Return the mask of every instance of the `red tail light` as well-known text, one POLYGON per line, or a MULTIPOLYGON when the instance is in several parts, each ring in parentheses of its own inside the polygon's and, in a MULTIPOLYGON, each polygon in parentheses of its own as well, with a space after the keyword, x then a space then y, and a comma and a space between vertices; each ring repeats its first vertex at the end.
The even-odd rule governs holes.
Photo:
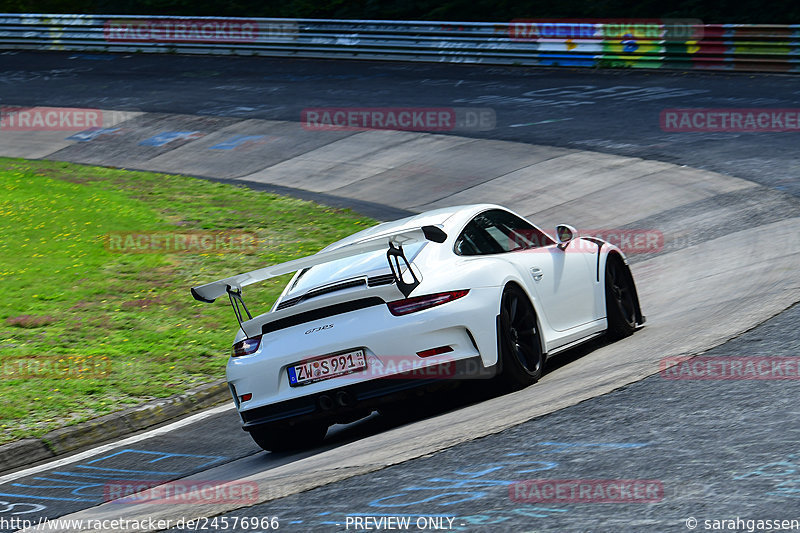
POLYGON ((440 347, 417 352, 418 357, 424 358, 439 355, 445 353, 453 352, 453 348, 449 346, 442 346, 440 347))
POLYGON ((233 345, 232 353, 232 357, 237 357, 251 354, 257 351, 260 345, 262 336, 258 335, 238 342, 233 345))
POLYGON ((440 305, 463 297, 467 295, 470 290, 458 290, 415 297, 407 299, 393 301, 386 303, 392 315, 399 316, 419 311, 440 305))

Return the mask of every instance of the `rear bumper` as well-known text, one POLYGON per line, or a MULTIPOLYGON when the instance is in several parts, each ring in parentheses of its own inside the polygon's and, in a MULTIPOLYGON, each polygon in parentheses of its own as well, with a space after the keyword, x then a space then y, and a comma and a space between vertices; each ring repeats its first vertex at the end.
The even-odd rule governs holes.
POLYGON ((360 414, 364 416, 384 405, 400 402, 406 399, 424 394, 458 382, 459 377, 474 379, 480 375, 487 378, 494 376, 494 369, 484 369, 480 356, 431 366, 419 370, 345 386, 334 390, 326 391, 240 412, 243 423, 243 429, 248 432, 272 423, 291 420, 297 422, 303 422, 317 420, 327 420, 332 424, 360 414))
MULTIPOLYGON (((263 410, 270 412, 273 406, 308 406, 304 398, 330 394, 364 383, 368 389, 372 383, 388 377, 389 383, 395 382, 404 371, 438 366, 478 357, 483 361, 482 367, 493 367, 497 361, 495 290, 490 288, 472 289, 467 296, 436 307, 401 316, 393 316, 384 303, 286 327, 264 334, 258 350, 251 355, 230 358, 227 367, 227 379, 239 412, 263 410), (367 362, 366 370, 298 386, 290 384, 289 367, 320 357, 363 349, 367 362), (435 355, 419 355, 423 352, 441 348, 445 351, 435 355), (248 394, 249 400, 240 401, 248 394)), ((424 373, 414 376, 414 382, 425 378, 424 373)), ((447 373, 441 374, 434 371, 434 376, 448 377, 447 373)))

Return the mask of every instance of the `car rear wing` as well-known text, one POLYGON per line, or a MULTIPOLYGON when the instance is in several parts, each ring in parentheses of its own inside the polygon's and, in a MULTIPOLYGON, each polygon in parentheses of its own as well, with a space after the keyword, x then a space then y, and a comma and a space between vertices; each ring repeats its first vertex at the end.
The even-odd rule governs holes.
POLYGON ((248 316, 252 318, 241 298, 241 291, 243 287, 298 270, 369 252, 387 249, 387 259, 398 287, 406 297, 419 285, 419 281, 414 274, 403 252, 402 245, 425 241, 441 243, 448 237, 439 225, 427 225, 398 232, 375 236, 325 252, 320 252, 316 254, 230 277, 192 288, 191 293, 196 300, 207 303, 212 303, 221 296, 228 295, 241 324, 242 316, 237 304, 241 304, 248 316), (402 267, 414 278, 409 282, 403 280, 402 267))

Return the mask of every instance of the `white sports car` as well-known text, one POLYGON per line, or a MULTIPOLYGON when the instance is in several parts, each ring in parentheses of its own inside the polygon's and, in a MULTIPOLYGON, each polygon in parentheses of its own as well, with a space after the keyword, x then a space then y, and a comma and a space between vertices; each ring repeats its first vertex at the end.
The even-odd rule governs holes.
POLYGON ((322 440, 330 424, 349 422, 417 396, 446 381, 488 377, 517 389, 538 381, 546 358, 604 333, 613 340, 629 335, 644 322, 632 274, 620 249, 595 237, 579 237, 572 226, 558 225, 554 239, 522 217, 500 206, 483 204, 440 209, 378 225, 336 242, 314 255, 192 288, 194 299, 209 303, 227 293, 240 325, 227 368, 227 380, 245 430, 265 450, 280 450, 312 445, 322 440), (242 287, 295 270, 295 274, 269 312, 253 317, 242 300, 242 287))

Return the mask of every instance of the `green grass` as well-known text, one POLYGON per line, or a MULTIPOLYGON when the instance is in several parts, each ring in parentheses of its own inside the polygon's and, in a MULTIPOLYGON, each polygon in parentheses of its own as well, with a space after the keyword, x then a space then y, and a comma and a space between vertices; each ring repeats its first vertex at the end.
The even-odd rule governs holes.
MULTIPOLYGON (((44 434, 48 431, 156 398, 176 395, 196 385, 222 377, 237 322, 225 298, 209 305, 193 301, 189 287, 309 254, 334 241, 376 223, 349 211, 332 209, 311 203, 187 177, 128 171, 53 162, 0 158, 0 398, 0 443, 44 434), (210 253, 121 253, 106 246, 110 232, 180 232, 222 230, 255 232, 259 245, 245 252, 217 251, 210 253), (55 362, 53 370, 31 374, 31 361, 55 362), (24 360, 29 375, 19 374, 19 360, 24 360)), ((252 312, 267 312, 286 281, 286 276, 245 289, 245 299, 252 312)))

